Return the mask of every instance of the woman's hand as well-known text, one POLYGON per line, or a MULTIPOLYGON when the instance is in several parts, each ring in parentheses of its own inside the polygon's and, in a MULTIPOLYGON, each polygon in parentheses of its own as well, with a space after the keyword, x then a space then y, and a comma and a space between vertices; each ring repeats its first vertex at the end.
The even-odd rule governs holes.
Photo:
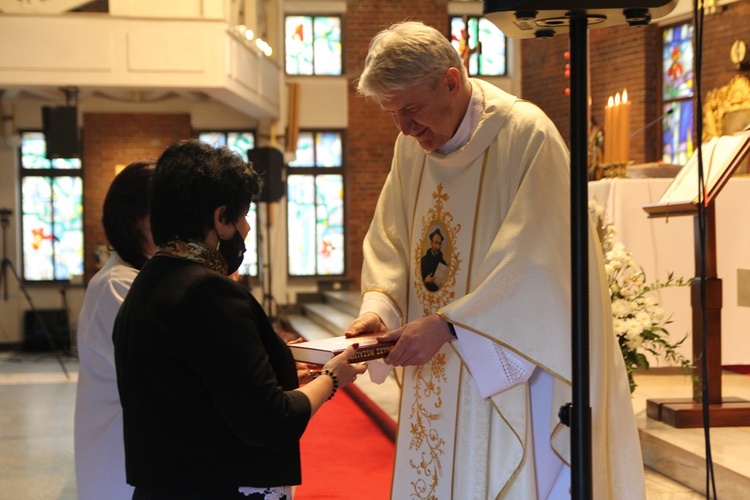
MULTIPOLYGON (((315 414, 325 402, 333 396, 337 390, 342 388, 356 380, 357 375, 364 373, 368 367, 364 364, 349 364, 349 360, 356 352, 357 344, 353 344, 342 353, 328 361, 321 369, 321 375, 296 390, 300 391, 308 397, 311 405, 311 415, 315 414)), ((298 365, 298 377, 299 375, 299 364, 298 365)))
POLYGON ((353 344, 341 353, 330 360, 323 366, 322 371, 327 370, 337 377, 338 385, 338 389, 342 388, 356 380, 357 375, 362 374, 366 371, 367 367, 365 363, 350 364, 349 360, 356 352, 359 344, 353 344))
POLYGON ((310 365, 305 363, 297 362, 296 363, 297 372, 298 376, 299 384, 302 385, 306 384, 310 382, 314 379, 316 374, 320 372, 320 365, 310 365))

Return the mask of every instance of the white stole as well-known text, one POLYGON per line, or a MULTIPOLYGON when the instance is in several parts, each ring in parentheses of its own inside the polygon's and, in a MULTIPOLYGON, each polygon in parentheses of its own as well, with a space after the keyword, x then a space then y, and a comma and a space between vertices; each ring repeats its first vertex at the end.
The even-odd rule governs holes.
MULTIPOLYGON (((462 175, 462 185, 470 187, 459 192, 446 192, 441 182, 446 176, 442 168, 423 168, 421 187, 414 203, 410 248, 412 253, 409 275, 408 321, 432 314, 457 298, 466 294, 469 288, 473 236, 479 201, 481 180, 487 157, 487 152, 470 165, 451 170, 451 175, 462 175), (429 290, 423 278, 422 260, 431 249, 431 243, 436 230, 442 236, 441 253, 447 269, 446 275, 437 290, 429 290)), ((458 425, 459 388, 462 375, 461 361, 453 345, 447 344, 426 365, 404 368, 399 430, 392 494, 393 498, 451 498, 452 494, 456 436, 458 425)))

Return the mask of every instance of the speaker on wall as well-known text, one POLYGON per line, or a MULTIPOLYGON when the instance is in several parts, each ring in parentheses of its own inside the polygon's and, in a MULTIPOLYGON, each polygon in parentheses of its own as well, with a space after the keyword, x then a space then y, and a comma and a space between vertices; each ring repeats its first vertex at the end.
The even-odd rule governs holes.
POLYGON ((43 131, 45 136, 46 146, 46 156, 49 159, 64 158, 80 158, 80 147, 78 137, 77 110, 76 106, 66 106, 54 107, 44 106, 42 110, 43 131))
POLYGON ((285 184, 283 177, 284 161, 282 152, 276 148, 272 147, 261 147, 248 150, 248 159, 252 164, 253 168, 260 174, 263 180, 263 186, 259 197, 259 201, 264 202, 276 202, 284 196, 285 184))

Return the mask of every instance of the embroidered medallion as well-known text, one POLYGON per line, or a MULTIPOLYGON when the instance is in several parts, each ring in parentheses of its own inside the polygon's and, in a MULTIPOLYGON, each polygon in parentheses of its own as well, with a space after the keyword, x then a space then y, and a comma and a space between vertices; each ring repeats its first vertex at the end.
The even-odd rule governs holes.
POLYGON ((425 316, 432 314, 453 300, 455 295, 456 274, 461 265, 460 253, 456 249, 456 238, 461 228, 460 224, 453 225, 453 216, 450 212, 445 210, 444 203, 450 198, 448 194, 444 193, 442 184, 438 184, 436 190, 432 195, 435 203, 422 218, 422 232, 418 243, 414 248, 414 262, 417 267, 414 271, 415 280, 414 287, 425 316))

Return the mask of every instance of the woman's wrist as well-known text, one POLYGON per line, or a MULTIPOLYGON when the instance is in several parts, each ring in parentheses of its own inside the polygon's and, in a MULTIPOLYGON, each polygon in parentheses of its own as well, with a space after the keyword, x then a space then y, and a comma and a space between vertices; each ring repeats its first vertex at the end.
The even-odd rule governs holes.
POLYGON ((315 375, 314 378, 317 378, 322 375, 328 375, 331 379, 333 384, 331 393, 327 400, 330 400, 335 394, 338 388, 338 379, 336 375, 329 369, 325 369, 315 375))

